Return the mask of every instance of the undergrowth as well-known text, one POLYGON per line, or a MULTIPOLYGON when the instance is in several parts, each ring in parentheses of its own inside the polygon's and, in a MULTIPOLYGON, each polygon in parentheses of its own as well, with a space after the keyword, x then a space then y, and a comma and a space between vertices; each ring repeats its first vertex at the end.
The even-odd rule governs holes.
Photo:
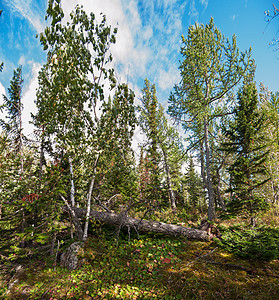
POLYGON ((237 225, 222 229, 222 239, 217 241, 218 244, 228 251, 242 258, 259 260, 268 261, 279 259, 279 230, 275 228, 267 227, 263 226, 255 228, 248 228, 241 225, 237 225))
MULTIPOLYGON (((8 244, 9 239, 1 240, 1 269, 6 272, 0 272, 0 299, 146 299, 277 299, 279 294, 279 273, 278 250, 279 240, 277 227, 261 227, 254 229, 250 229, 243 223, 221 225, 222 241, 202 242, 189 241, 183 238, 168 237, 156 234, 145 234, 139 235, 135 232, 121 231, 117 239, 115 239, 115 228, 94 222, 90 226, 90 237, 85 244, 84 253, 82 257, 83 264, 79 269, 71 271, 62 268, 54 264, 56 258, 43 251, 32 255, 21 257, 8 244), (22 272, 16 273, 14 268, 20 264, 23 268, 22 272), (8 291, 8 282, 11 288, 8 291)), ((185 213, 170 217, 169 222, 197 227, 199 220, 196 216, 190 216, 185 213)), ((159 215, 153 217, 162 220, 159 215)), ((165 217, 162 211, 161 218, 165 217)))

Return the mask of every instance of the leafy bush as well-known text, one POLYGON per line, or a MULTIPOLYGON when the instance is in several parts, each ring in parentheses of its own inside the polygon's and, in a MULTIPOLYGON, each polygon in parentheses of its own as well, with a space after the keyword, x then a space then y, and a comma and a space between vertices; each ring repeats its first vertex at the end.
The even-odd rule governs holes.
POLYGON ((252 229, 247 229, 240 225, 225 228, 222 233, 222 240, 216 242, 221 246, 228 251, 235 254, 241 258, 250 259, 254 259, 266 261, 270 261, 275 259, 279 259, 279 230, 274 228, 266 227, 260 227, 252 229))

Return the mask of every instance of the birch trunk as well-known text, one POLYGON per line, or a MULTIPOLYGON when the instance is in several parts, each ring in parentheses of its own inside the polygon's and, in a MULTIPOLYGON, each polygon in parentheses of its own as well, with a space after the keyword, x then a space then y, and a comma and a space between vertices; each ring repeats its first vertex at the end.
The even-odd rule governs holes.
POLYGON ((94 184, 95 181, 96 169, 99 158, 99 154, 98 153, 94 164, 93 173, 93 175, 91 180, 89 189, 87 197, 87 202, 86 215, 84 228, 83 235, 83 241, 87 240, 88 234, 88 228, 90 216, 91 205, 91 201, 94 184))
POLYGON ((69 156, 69 160, 70 174, 71 178, 70 180, 71 184, 70 199, 72 207, 76 206, 75 205, 75 187, 73 177, 74 179, 73 171, 73 167, 71 158, 69 156))
POLYGON ((80 222, 77 216, 76 215, 74 208, 73 208, 69 205, 67 200, 61 195, 60 196, 62 200, 63 200, 65 204, 67 209, 65 210, 70 214, 74 224, 75 230, 75 232, 77 239, 81 241, 83 238, 83 234, 84 236, 80 222))

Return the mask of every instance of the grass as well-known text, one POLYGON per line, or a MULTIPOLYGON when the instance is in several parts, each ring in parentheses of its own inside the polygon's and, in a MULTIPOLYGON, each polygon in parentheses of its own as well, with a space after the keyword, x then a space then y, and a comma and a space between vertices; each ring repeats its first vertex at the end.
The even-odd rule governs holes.
MULTIPOLYGON (((1 240, 1 265, 0 298, 9 299, 151 299, 278 299, 279 291, 279 261, 275 259, 270 261, 264 261, 257 259, 244 259, 237 256, 221 245, 214 241, 210 242, 196 242, 178 238, 167 237, 160 235, 147 234, 138 236, 133 231, 129 241, 127 233, 121 232, 118 242, 112 234, 113 228, 92 224, 90 237, 85 244, 82 267, 77 270, 69 271, 62 268, 53 266, 54 258, 42 253, 23 258, 16 255, 13 261, 13 251, 1 240), (17 281, 7 294, 7 284, 13 275, 17 281), (14 269, 17 264, 23 265, 23 271, 15 274, 14 269)), ((188 216, 184 218, 180 215, 177 221, 187 224, 197 225, 197 218, 188 216)), ((223 234, 235 225, 231 219, 222 223, 223 234)), ((160 215, 155 218, 160 219, 160 215)))

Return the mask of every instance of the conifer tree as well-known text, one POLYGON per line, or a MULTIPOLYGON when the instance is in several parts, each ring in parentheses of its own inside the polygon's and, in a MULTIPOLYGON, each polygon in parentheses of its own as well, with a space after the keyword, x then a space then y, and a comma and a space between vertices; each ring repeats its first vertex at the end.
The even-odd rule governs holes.
POLYGON ((142 104, 139 108, 141 114, 139 119, 141 127, 146 135, 147 137, 147 163, 146 167, 149 172, 149 182, 147 188, 148 189, 147 196, 149 202, 158 205, 159 194, 160 184, 160 171, 159 167, 160 159, 159 149, 158 134, 158 118, 157 114, 158 102, 155 85, 151 85, 149 81, 146 78, 145 83, 143 90, 142 104))
POLYGON ((262 190, 262 192, 271 204, 279 204, 279 167, 278 169, 279 161, 279 92, 272 93, 262 84, 260 84, 260 91, 259 95, 261 108, 262 112, 266 115, 264 126, 265 133, 268 140, 269 157, 266 164, 268 169, 271 176, 271 180, 266 184, 262 190))
POLYGON ((178 190, 180 189, 180 181, 182 176, 181 169, 182 162, 186 160, 186 152, 185 154, 181 138, 176 128, 170 125, 165 115, 164 110, 161 104, 159 104, 157 113, 158 119, 158 136, 157 136, 160 149, 162 156, 165 174, 165 180, 168 193, 169 202, 174 214, 176 211, 178 190))
POLYGON ((23 83, 22 74, 22 68, 20 65, 14 72, 13 78, 10 82, 10 86, 8 90, 9 97, 3 95, 4 105, 5 110, 6 108, 7 116, 7 121, 1 120, 1 124, 4 130, 8 135, 13 142, 15 151, 20 154, 21 166, 21 174, 23 171, 23 143, 22 120, 22 87, 23 83))
POLYGON ((192 157, 190 157, 188 166, 187 171, 185 175, 185 180, 187 191, 189 195, 189 200, 190 204, 194 207, 198 207, 199 206, 201 208, 204 201, 204 193, 202 184, 202 180, 199 176, 195 170, 194 162, 192 157))
POLYGON ((251 50, 240 53, 236 45, 236 39, 234 35, 231 42, 225 38, 216 27, 212 17, 210 21, 207 25, 197 24, 189 27, 187 37, 182 36, 182 42, 181 53, 183 57, 180 67, 181 80, 180 84, 175 86, 174 92, 169 99, 170 105, 168 110, 171 116, 185 124, 185 128, 193 129, 192 124, 194 121, 195 126, 194 130, 200 134, 195 136, 200 140, 194 142, 198 143, 202 138, 201 149, 201 157, 204 155, 206 179, 206 184, 208 195, 208 218, 211 222, 215 217, 214 196, 212 177, 212 151, 209 140, 210 130, 214 119, 227 113, 226 109, 227 107, 226 103, 229 98, 227 96, 243 78, 247 71, 254 69, 254 63, 251 57, 251 50))
POLYGON ((267 174, 267 169, 265 165, 268 155, 266 148, 267 144, 264 135, 263 127, 264 121, 264 115, 259 112, 258 107, 258 99, 256 87, 254 82, 248 81, 243 86, 238 93, 238 103, 235 109, 235 120, 230 124, 229 129, 224 132, 229 141, 224 144, 226 151, 236 156, 231 166, 228 168, 230 176, 232 199, 227 208, 234 214, 245 214, 251 217, 251 224, 254 225, 256 211, 266 208, 266 200, 258 194, 258 188, 264 184, 270 179, 267 174))
POLYGON ((176 213, 176 200, 175 189, 178 190, 175 184, 176 179, 181 175, 180 170, 181 162, 185 155, 184 155, 182 143, 179 135, 176 129, 169 125, 164 112, 162 105, 158 103, 155 85, 150 85, 150 82, 146 78, 145 82, 145 86, 143 90, 142 106, 139 107, 140 115, 140 124, 147 137, 147 143, 148 147, 147 152, 147 156, 148 162, 146 167, 150 173, 149 184, 152 191, 157 193, 153 195, 158 199, 158 188, 162 189, 163 185, 166 186, 169 202, 173 212, 176 213))

